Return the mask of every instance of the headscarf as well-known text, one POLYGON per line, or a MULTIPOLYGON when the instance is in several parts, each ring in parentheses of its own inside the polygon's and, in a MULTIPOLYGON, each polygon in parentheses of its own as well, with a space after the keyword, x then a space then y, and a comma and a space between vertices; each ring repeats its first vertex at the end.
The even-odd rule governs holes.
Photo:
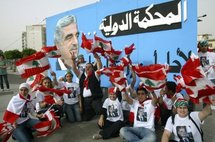
POLYGON ((179 107, 185 106, 188 107, 189 105, 187 100, 179 98, 180 99, 176 100, 175 104, 174 104, 176 108, 179 107))
POLYGON ((27 88, 29 91, 30 87, 28 83, 22 83, 21 85, 20 83, 19 90, 22 88, 27 88))

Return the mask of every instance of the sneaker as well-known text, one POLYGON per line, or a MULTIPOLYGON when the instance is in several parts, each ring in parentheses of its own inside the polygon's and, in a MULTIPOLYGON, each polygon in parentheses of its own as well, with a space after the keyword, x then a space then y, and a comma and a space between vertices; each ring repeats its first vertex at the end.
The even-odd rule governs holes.
POLYGON ((94 135, 93 136, 94 141, 95 140, 102 139, 102 136, 100 134, 96 134, 94 135))

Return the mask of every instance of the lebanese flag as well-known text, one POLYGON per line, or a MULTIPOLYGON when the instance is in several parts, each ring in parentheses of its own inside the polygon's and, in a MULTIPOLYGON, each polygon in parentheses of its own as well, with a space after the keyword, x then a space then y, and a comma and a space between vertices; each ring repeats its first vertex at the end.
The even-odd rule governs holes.
POLYGON ((19 73, 20 73, 22 78, 27 78, 31 76, 42 72, 49 69, 50 67, 48 60, 48 59, 45 54, 46 53, 44 53, 40 51, 41 52, 38 52, 32 55, 25 58, 19 59, 21 60, 16 61, 16 65, 19 73))
POLYGON ((176 88, 176 92, 178 93, 182 91, 182 89, 185 89, 186 87, 186 85, 185 85, 183 77, 182 77, 179 75, 174 75, 174 80, 175 80, 177 85, 176 88))
POLYGON ((186 85, 188 85, 188 84, 192 86, 195 86, 195 81, 196 79, 205 78, 206 75, 205 74, 200 63, 200 61, 199 57, 193 54, 192 54, 189 60, 187 60, 187 61, 182 68, 181 71, 182 76, 186 85))
POLYGON ((112 75, 110 77, 110 81, 118 88, 119 88, 120 91, 125 91, 126 86, 127 84, 127 80, 124 76, 124 68, 121 66, 114 66, 116 67, 111 67, 112 69, 111 68, 112 72, 112 75))
POLYGON ((185 89, 187 93, 190 97, 193 102, 196 103, 200 102, 200 100, 205 102, 209 99, 208 97, 214 94, 215 94, 215 85, 209 80, 207 78, 201 66, 199 57, 193 54, 192 54, 190 58, 184 65, 181 70, 181 72, 185 85, 185 89))
POLYGON ((164 87, 166 82, 167 74, 169 70, 169 66, 165 65, 157 64, 152 64, 154 65, 144 66, 140 65, 136 66, 132 66, 132 68, 136 73, 138 77, 139 77, 143 84, 146 88, 146 89, 150 90, 154 90, 159 89, 164 87))
POLYGON ((109 68, 103 68, 95 72, 99 74, 99 75, 104 74, 107 76, 111 76, 112 74, 112 70, 109 68))
POLYGON ((25 104, 26 104, 27 100, 26 100, 18 94, 15 96, 13 96, 9 103, 5 112, 3 118, 4 121, 12 124, 18 119, 22 111, 25 104))
POLYGON ((183 77, 182 77, 178 75, 176 76, 174 76, 174 78, 176 82, 177 86, 176 87, 176 92, 180 92, 182 89, 186 89, 185 90, 190 97, 190 100, 194 103, 199 104, 201 102, 210 103, 210 99, 209 96, 215 94, 215 90, 214 87, 205 86, 205 83, 208 82, 208 83, 212 85, 210 81, 206 80, 200 80, 196 82, 197 86, 189 86, 184 83, 183 77), (204 84, 203 86, 201 85, 204 84))
POLYGON ((126 85, 127 79, 124 77, 119 77, 117 78, 113 76, 112 77, 111 75, 110 80, 117 88, 119 88, 120 91, 125 91, 125 90, 127 86, 126 87, 127 83, 126 85))
POLYGON ((95 42, 94 43, 94 48, 100 48, 104 50, 105 51, 111 51, 112 49, 112 42, 107 40, 105 40, 95 35, 94 38, 95 42))
POLYGON ((125 47, 124 51, 125 49, 125 54, 128 55, 130 55, 133 51, 135 48, 134 43, 128 47, 125 47))
POLYGON ((46 55, 50 58, 57 58, 61 57, 61 56, 56 46, 47 46, 42 48, 42 52, 46 53, 46 55))
POLYGON ((128 57, 124 57, 120 59, 121 61, 122 66, 124 67, 129 65, 130 63, 131 65, 131 61, 128 57))
POLYGON ((119 56, 121 55, 122 51, 118 50, 111 49, 113 50, 109 51, 105 51, 107 57, 108 55, 108 58, 114 60, 114 61, 118 60, 119 56))
POLYGON ((15 129, 13 125, 9 123, 5 122, 1 123, 0 124, 0 141, 3 142, 7 142, 11 135, 14 129, 15 129))
POLYGON ((55 113, 54 110, 50 109, 49 109, 44 113, 44 117, 48 119, 46 121, 42 121, 34 126, 35 129, 37 133, 37 137, 42 137, 47 136, 51 134, 55 131, 60 127, 60 122, 58 118, 57 118, 55 113))
POLYGON ((52 92, 58 95, 59 96, 63 96, 64 93, 69 94, 73 93, 72 92, 71 90, 65 89, 65 88, 60 90, 52 88, 48 88, 43 86, 39 86, 35 89, 38 90, 41 92, 48 92, 46 91, 52 92))
POLYGON ((123 75, 123 70, 125 69, 121 66, 110 66, 112 67, 104 68, 103 68, 96 72, 99 74, 103 74, 109 77, 113 75, 114 73, 118 72, 122 72, 123 75))
POLYGON ((93 45, 92 47, 93 41, 92 39, 87 39, 85 35, 84 34, 83 32, 82 34, 82 40, 81 47, 86 50, 86 51, 91 53, 93 50, 93 45))
POLYGON ((40 82, 46 75, 43 73, 45 72, 41 73, 31 76, 28 78, 27 77, 26 83, 28 83, 29 84, 31 88, 33 88, 40 83, 40 82))

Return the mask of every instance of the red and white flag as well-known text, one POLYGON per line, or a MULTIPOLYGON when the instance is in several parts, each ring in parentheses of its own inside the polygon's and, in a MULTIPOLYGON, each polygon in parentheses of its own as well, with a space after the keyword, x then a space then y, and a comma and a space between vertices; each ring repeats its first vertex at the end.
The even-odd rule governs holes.
POLYGON ((101 74, 105 74, 107 76, 111 76, 112 74, 112 70, 109 68, 103 68, 95 72, 97 73, 101 75, 101 74))
POLYGON ((112 71, 112 73, 110 77, 110 81, 118 88, 119 88, 120 91, 125 91, 125 89, 127 86, 127 80, 125 76, 124 75, 124 67, 122 66, 116 66, 114 67, 110 67, 112 71))
POLYGON ((58 118, 57 118, 55 113, 54 110, 50 109, 49 109, 44 113, 44 117, 48 119, 46 121, 42 121, 34 126, 35 129, 37 133, 37 137, 42 137, 47 136, 51 134, 60 127, 60 122, 58 118))
POLYGON ((61 57, 61 56, 56 46, 46 46, 48 47, 43 47, 42 50, 42 52, 46 53, 46 55, 50 58, 57 58, 61 57))
POLYGON ((182 89, 185 89, 186 87, 185 83, 184 82, 183 77, 182 77, 179 75, 174 75, 174 80, 175 80, 177 85, 176 88, 176 92, 178 93, 182 91, 182 89))
POLYGON ((0 141, 3 142, 7 142, 11 135, 14 129, 15 129, 13 125, 9 123, 5 122, 1 123, 0 124, 0 141))
POLYGON ((125 49, 125 54, 128 55, 130 55, 133 51, 135 48, 134 43, 128 47, 125 47, 124 51, 125 49))
POLYGON ((43 86, 39 86, 34 90, 39 90, 41 92, 48 92, 46 91, 52 92, 58 95, 58 96, 62 96, 64 93, 69 94, 73 93, 71 92, 73 91, 64 88, 60 90, 52 88, 48 88, 43 86))
MULTIPOLYGON (((110 66, 112 67, 104 68, 103 68, 98 71, 97 72, 97 73, 102 74, 103 74, 109 77, 113 75, 113 74, 120 73, 123 75, 124 68, 122 67, 124 66, 110 66)), ((119 76, 120 75, 116 76, 119 77, 119 76)))
POLYGON ((31 88, 35 88, 41 81, 46 75, 47 77, 47 72, 42 72, 44 73, 41 73, 31 76, 28 78, 27 77, 26 83, 28 83, 29 84, 31 88))
POLYGON ((90 53, 93 52, 93 48, 92 43, 93 45, 93 40, 91 39, 87 39, 85 35, 84 34, 83 32, 82 34, 82 40, 81 47, 86 50, 86 51, 90 53))
POLYGON ((16 62, 17 69, 19 73, 20 73, 22 78, 27 78, 33 75, 44 72, 44 71, 49 69, 50 67, 49 62, 47 57, 44 52, 39 51, 41 52, 38 52, 32 55, 25 58, 23 58, 17 61, 16 62))
POLYGON ((164 87, 166 82, 167 74, 169 71, 169 67, 166 65, 156 64, 152 64, 154 65, 144 66, 139 65, 137 66, 133 66, 132 68, 136 73, 138 77, 139 77, 143 84, 146 88, 146 89, 150 90, 154 90, 159 89, 164 87))
POLYGON ((3 118, 4 121, 12 124, 18 119, 20 115, 27 100, 26 100, 19 96, 21 95, 17 94, 16 96, 13 96, 9 103, 5 112, 3 118))
POLYGON ((117 50, 112 49, 111 51, 105 51, 105 57, 106 55, 108 59, 113 59, 111 60, 117 61, 119 58, 122 52, 123 51, 117 50))
POLYGON ((112 49, 112 42, 107 40, 105 40, 95 35, 94 38, 95 42, 94 43, 94 48, 101 48, 105 51, 111 51, 112 49))
POLYGON ((120 59, 121 61, 122 66, 124 67, 129 65, 130 63, 131 65, 131 61, 128 57, 124 57, 120 59))
POLYGON ((201 66, 199 57, 198 57, 193 54, 192 54, 190 58, 184 65, 181 70, 181 73, 184 81, 185 87, 185 89, 187 93, 190 97, 191 99, 194 103, 198 103, 201 101, 207 102, 209 100, 209 96, 215 94, 215 85, 209 80, 207 78, 201 66))
POLYGON ((117 88, 119 88, 120 91, 125 91, 125 90, 127 86, 127 79, 124 77, 118 77, 112 76, 111 75, 110 80, 117 88))

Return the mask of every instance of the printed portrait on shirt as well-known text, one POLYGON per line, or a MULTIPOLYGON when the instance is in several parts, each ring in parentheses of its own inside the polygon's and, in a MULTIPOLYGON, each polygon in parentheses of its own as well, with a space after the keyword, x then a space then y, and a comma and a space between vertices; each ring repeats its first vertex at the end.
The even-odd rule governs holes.
POLYGON ((209 59, 208 61, 206 56, 203 57, 200 57, 200 62, 202 67, 207 66, 205 65, 209 65, 209 59))
POLYGON ((109 105, 108 108, 108 116, 111 117, 118 117, 119 116, 118 111, 116 107, 113 106, 115 105, 109 105))
POLYGON ((138 121, 145 122, 147 121, 147 114, 148 113, 144 112, 144 108, 138 107, 137 116, 136 117, 138 121))
POLYGON ((190 130, 190 132, 189 132, 186 127, 187 126, 177 126, 176 129, 177 134, 180 140, 178 141, 181 142, 194 142, 193 136, 190 130))
POLYGON ((70 94, 68 94, 68 98, 75 98, 76 96, 76 89, 75 91, 74 87, 68 87, 68 90, 71 90, 73 92, 70 94))

